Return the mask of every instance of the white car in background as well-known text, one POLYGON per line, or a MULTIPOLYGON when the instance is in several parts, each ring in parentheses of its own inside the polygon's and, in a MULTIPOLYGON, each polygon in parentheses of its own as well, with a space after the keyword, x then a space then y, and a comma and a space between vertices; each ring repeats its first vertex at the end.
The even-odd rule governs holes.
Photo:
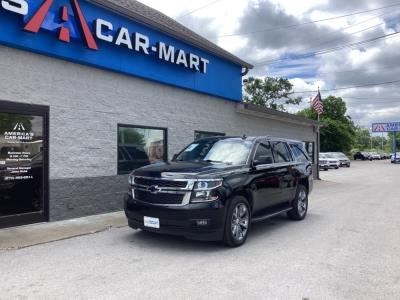
POLYGON ((351 166, 351 162, 350 160, 344 153, 340 152, 331 152, 327 154, 329 154, 333 156, 335 158, 339 160, 341 168, 342 167, 349 167, 351 166))
POLYGON ((370 155, 370 160, 381 160, 381 156, 380 154, 375 152, 371 152, 370 155))
POLYGON ((397 152, 396 155, 396 159, 395 160, 395 155, 393 154, 392 153, 391 159, 391 163, 400 163, 400 152, 397 152))
POLYGON ((323 161, 326 162, 326 166, 327 164, 329 168, 339 169, 340 165, 340 163, 339 159, 335 158, 332 154, 328 153, 320 153, 319 156, 319 161, 323 161))

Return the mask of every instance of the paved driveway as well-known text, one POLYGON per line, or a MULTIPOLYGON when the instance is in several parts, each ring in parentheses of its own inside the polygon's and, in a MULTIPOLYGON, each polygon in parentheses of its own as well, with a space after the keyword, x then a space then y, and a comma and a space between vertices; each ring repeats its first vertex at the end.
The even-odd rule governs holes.
POLYGON ((302 222, 289 221, 282 215, 254 226, 246 244, 242 248, 228 249, 218 244, 188 241, 180 238, 154 235, 123 228, 19 250, 0 252, 0 299, 30 298, 43 299, 301 299, 400 299, 400 165, 392 165, 387 161, 355 162, 350 169, 331 170, 321 174, 323 181, 317 183, 310 201, 310 210, 307 219, 302 222))

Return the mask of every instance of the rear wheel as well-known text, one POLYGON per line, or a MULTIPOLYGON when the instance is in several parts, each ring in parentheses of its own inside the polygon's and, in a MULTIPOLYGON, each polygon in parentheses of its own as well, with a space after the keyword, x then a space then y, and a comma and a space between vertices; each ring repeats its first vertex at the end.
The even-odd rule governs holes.
POLYGON ((306 187, 302 185, 299 185, 297 189, 296 197, 292 203, 292 209, 287 212, 288 219, 289 218, 293 220, 303 220, 306 216, 308 209, 308 192, 306 187))
POLYGON ((241 196, 235 196, 232 200, 229 206, 225 222, 225 229, 223 242, 227 245, 231 247, 237 247, 242 245, 245 243, 250 227, 251 216, 250 207, 248 203, 247 199, 241 196))

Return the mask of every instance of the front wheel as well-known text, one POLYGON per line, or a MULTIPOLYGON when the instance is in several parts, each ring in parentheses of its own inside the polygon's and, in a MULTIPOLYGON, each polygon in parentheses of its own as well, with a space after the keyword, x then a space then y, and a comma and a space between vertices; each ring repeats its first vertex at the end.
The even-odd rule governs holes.
POLYGON ((308 209, 308 192, 306 187, 302 185, 299 185, 297 189, 296 197, 292 203, 292 209, 287 212, 288 219, 289 218, 293 220, 303 220, 306 216, 308 209))
POLYGON ((232 200, 229 206, 225 222, 225 230, 224 235, 223 242, 230 247, 237 247, 242 245, 245 243, 250 228, 251 216, 250 207, 248 203, 247 199, 241 196, 235 196, 232 200))

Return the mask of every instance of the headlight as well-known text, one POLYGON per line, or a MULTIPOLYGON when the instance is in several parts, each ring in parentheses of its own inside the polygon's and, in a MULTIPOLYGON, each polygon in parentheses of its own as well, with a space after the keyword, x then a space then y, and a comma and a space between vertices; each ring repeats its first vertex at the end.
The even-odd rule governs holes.
POLYGON ((196 191, 208 191, 216 188, 222 185, 222 180, 214 180, 212 181, 199 181, 195 182, 194 189, 196 191))
POLYGON ((129 175, 129 179, 128 180, 130 185, 134 185, 135 179, 134 181, 134 176, 133 175, 129 175))
POLYGON ((194 191, 193 189, 191 201, 193 203, 197 203, 215 201, 219 199, 218 195, 216 195, 214 190, 222 185, 222 180, 215 180, 211 181, 197 181, 194 186, 194 191))

